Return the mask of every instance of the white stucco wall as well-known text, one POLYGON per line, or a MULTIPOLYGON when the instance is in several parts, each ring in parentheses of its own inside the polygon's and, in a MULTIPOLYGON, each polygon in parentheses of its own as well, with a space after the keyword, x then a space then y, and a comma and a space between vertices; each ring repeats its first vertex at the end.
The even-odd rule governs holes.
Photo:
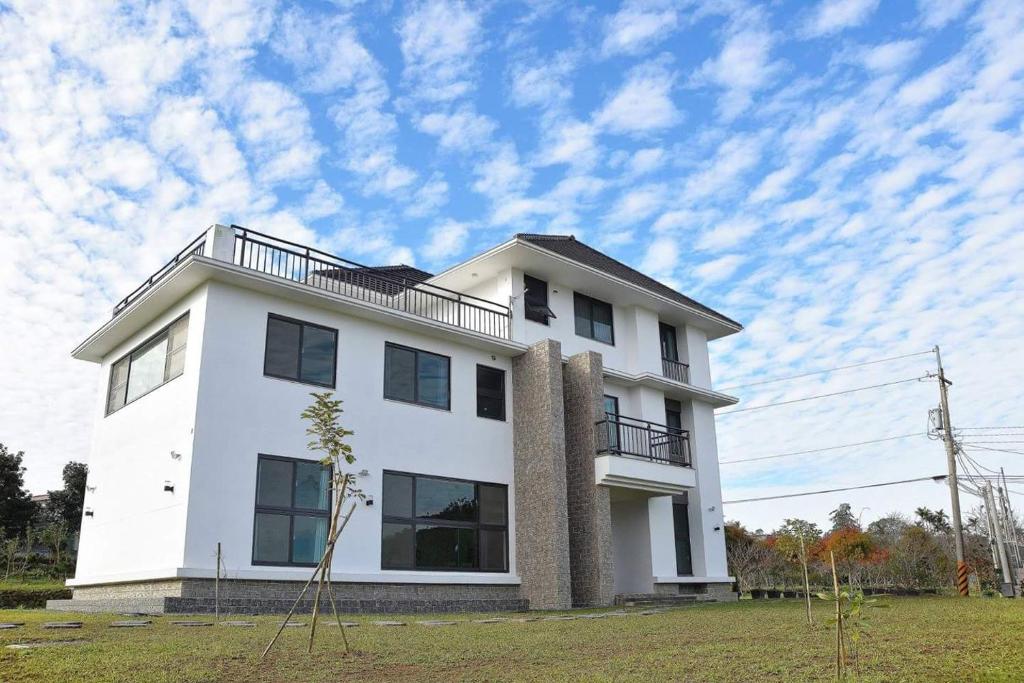
POLYGON ((189 476, 207 294, 203 287, 181 300, 110 353, 101 366, 94 410, 94 429, 89 458, 89 470, 84 506, 93 516, 83 516, 76 574, 77 582, 113 580, 122 575, 162 574, 183 564, 189 476), (190 315, 184 373, 106 417, 105 412, 111 364, 187 311, 190 315), (174 486, 174 492, 164 492, 165 480, 174 486), (181 458, 171 457, 172 450, 181 458))
POLYGON ((353 471, 368 470, 369 476, 360 479, 360 486, 375 502, 371 507, 360 503, 335 553, 334 570, 340 579, 393 581, 406 580, 489 582, 514 579, 514 550, 512 420, 510 360, 459 344, 398 329, 218 283, 211 285, 208 302, 209 320, 204 348, 184 564, 186 568, 214 570, 214 550, 220 541, 229 576, 280 578, 309 575, 307 568, 271 568, 251 565, 256 470, 259 453, 300 458, 318 458, 306 449, 305 423, 298 417, 318 387, 263 376, 266 318, 270 312, 339 329, 336 396, 344 401, 343 425, 356 433, 349 439, 357 459, 353 471), (510 574, 380 571, 381 488, 384 469, 509 484, 511 569, 510 574), (451 357, 451 412, 383 399, 384 345, 387 340, 451 357), (476 363, 506 369, 506 422, 476 416, 476 363))
POLYGON ((649 593, 653 591, 653 580, 649 510, 648 499, 642 496, 623 496, 612 501, 611 512, 615 567, 614 588, 616 594, 633 593, 649 593))

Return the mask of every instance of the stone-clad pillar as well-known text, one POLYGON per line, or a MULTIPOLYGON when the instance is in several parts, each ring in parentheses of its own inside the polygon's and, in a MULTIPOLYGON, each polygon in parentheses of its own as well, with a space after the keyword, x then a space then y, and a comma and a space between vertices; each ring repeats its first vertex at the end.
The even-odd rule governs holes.
POLYGON ((529 600, 531 609, 566 609, 572 604, 566 495, 565 424, 564 420, 561 351, 558 341, 546 340, 532 345, 527 352, 513 359, 512 367, 516 542, 516 566, 522 581, 521 596, 529 600))
POLYGON ((570 558, 573 605, 578 607, 608 605, 614 601, 614 550, 612 540, 610 489, 595 484, 595 461, 599 436, 594 423, 604 418, 603 395, 603 364, 601 355, 594 352, 584 352, 571 357, 564 368, 566 468, 570 558))

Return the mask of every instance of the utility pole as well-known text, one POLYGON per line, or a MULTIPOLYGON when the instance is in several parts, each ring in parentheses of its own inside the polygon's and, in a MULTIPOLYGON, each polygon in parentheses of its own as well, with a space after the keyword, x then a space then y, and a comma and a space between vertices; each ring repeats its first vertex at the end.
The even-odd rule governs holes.
POLYGON ((1002 592, 1005 597, 1012 597, 1016 595, 1016 591, 1008 557, 999 511, 994 496, 992 484, 988 482, 984 489, 986 503, 993 521, 995 539, 1002 578, 1002 592))
POLYGON ((962 596, 968 596, 968 573, 965 556, 956 463, 956 453, 948 402, 947 387, 953 383, 946 380, 941 361, 940 349, 937 344, 934 348, 936 358, 940 393, 940 404, 942 415, 942 434, 947 456, 948 478, 951 500, 951 514, 954 536, 957 567, 956 577, 958 593, 962 596))
POLYGON ((999 488, 1001 501, 1004 507, 1004 511, 1009 527, 1009 535, 1013 545, 1015 562, 1017 569, 1024 568, 1020 552, 1020 544, 1018 539, 1016 519, 1010 502, 1004 469, 1000 467, 1000 475, 1003 485, 999 488))

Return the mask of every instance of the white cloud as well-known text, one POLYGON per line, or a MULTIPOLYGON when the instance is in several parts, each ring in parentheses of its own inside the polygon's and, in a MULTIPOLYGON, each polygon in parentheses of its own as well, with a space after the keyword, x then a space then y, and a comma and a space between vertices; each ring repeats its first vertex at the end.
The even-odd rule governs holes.
POLYGON ((866 22, 874 12, 879 4, 879 0, 822 0, 808 18, 804 26, 804 33, 810 37, 828 36, 839 32, 845 29, 858 26, 866 22))
POLYGON ((629 1, 615 14, 605 19, 605 34, 601 50, 606 57, 619 54, 634 55, 642 53, 674 31, 678 23, 677 10, 668 2, 649 2, 629 1))
POLYGON ((665 200, 666 189, 663 185, 649 184, 628 190, 624 193, 612 207, 606 218, 607 223, 614 225, 627 225, 639 222, 652 215, 662 207, 665 200))
POLYGON ((470 8, 466 3, 446 0, 429 0, 417 3, 400 23, 398 29, 402 53, 405 63, 404 76, 409 81, 416 96, 426 101, 449 101, 464 95, 473 87, 473 75, 476 55, 482 46, 483 32, 480 13, 470 8))
POLYGON ((677 266, 679 258, 678 239, 666 236, 655 239, 648 247, 640 265, 641 271, 664 280, 677 266))
POLYGON ((899 40, 871 47, 865 50, 862 56, 863 62, 867 68, 873 71, 884 72, 897 70, 901 69, 917 56, 921 48, 921 42, 917 40, 899 40))
POLYGON ((769 85, 781 70, 781 64, 771 60, 770 55, 775 40, 770 33, 760 28, 744 28, 729 33, 718 56, 703 63, 694 78, 694 83, 709 82, 725 90, 719 104, 720 109, 725 117, 732 118, 746 109, 750 104, 755 93, 769 85))
POLYGON ((628 165, 630 173, 637 176, 646 174, 654 171, 661 167, 665 162, 665 151, 661 148, 645 148, 636 151, 629 161, 628 165))
POLYGON ((536 163, 541 166, 557 164, 567 164, 580 167, 590 167, 596 161, 600 151, 596 141, 597 132, 593 125, 570 118, 559 118, 546 124, 543 133, 537 156, 536 163))
POLYGON ((682 118, 672 99, 672 87, 676 77, 660 62, 649 62, 632 69, 622 87, 608 99, 602 108, 595 114, 594 121, 596 125, 613 133, 645 133, 674 126, 682 118))
POLYGON ((746 257, 736 254, 729 254, 702 264, 695 269, 696 277, 709 283, 718 282, 727 279, 732 276, 741 265, 746 261, 746 257))
POLYGON ((423 246, 422 251, 429 263, 440 264, 454 261, 460 255, 464 248, 466 240, 469 234, 470 225, 452 220, 447 220, 430 229, 428 242, 423 246))
POLYGON ((917 0, 918 9, 922 23, 925 27, 933 29, 941 28, 961 15, 964 11, 975 0, 917 0))
POLYGON ((534 106, 545 108, 562 105, 572 97, 572 85, 569 79, 577 65, 573 56, 568 53, 560 53, 547 61, 533 63, 516 60, 512 65, 509 74, 510 85, 509 90, 509 97, 514 104, 521 107, 534 106))
POLYGON ((425 133, 438 137, 438 145, 443 149, 465 152, 477 151, 486 146, 497 126, 493 120, 472 110, 467 104, 449 113, 436 112, 422 116, 416 122, 417 127, 425 133))

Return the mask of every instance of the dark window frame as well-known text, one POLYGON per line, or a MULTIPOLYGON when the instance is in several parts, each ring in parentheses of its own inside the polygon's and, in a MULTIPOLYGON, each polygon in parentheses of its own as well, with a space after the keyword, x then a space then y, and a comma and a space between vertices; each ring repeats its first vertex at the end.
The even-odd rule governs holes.
POLYGON ((548 282, 539 278, 524 273, 524 316, 527 320, 548 326, 550 318, 556 317, 549 307, 548 290, 548 282), (536 283, 534 287, 530 287, 531 282, 536 283), (542 295, 538 294, 542 290, 542 295))
POLYGON ((676 362, 680 362, 679 354, 678 335, 677 328, 673 325, 659 321, 659 344, 661 348, 661 354, 662 358, 676 362), (666 338, 671 340, 670 344, 666 345, 666 338), (669 346, 672 348, 665 348, 669 346))
POLYGON ((494 367, 481 364, 476 364, 477 382, 476 386, 477 406, 477 417, 501 421, 506 421, 507 410, 506 405, 506 373, 504 369, 494 367), (501 382, 501 388, 497 391, 485 390, 481 388, 480 381, 480 376, 481 370, 495 372, 500 374, 501 382), (481 414, 480 403, 481 393, 483 392, 485 397, 501 399, 501 407, 500 416, 494 416, 481 414))
POLYGON ((693 576, 693 561, 692 538, 688 515, 689 509, 688 496, 684 494, 672 496, 674 547, 676 558, 676 568, 677 576, 693 576), (676 522, 680 515, 685 521, 685 539, 687 546, 686 558, 689 566, 681 566, 679 547, 681 534, 676 522), (679 513, 679 508, 682 508, 682 514, 679 513))
POLYGON ((574 302, 573 317, 574 331, 576 335, 601 343, 615 346, 614 307, 611 303, 574 291, 574 302), (595 305, 607 306, 609 314, 610 341, 599 339, 595 336, 594 327, 594 315, 595 305), (576 316, 577 302, 582 302, 588 306, 589 312, 588 318, 589 322, 589 334, 581 334, 576 327, 576 316))
MULTIPOLYGON (((111 364, 108 376, 108 381, 104 407, 104 417, 110 416, 127 406, 139 400, 184 374, 184 362, 180 373, 164 380, 138 396, 127 401, 127 394, 131 378, 131 356, 160 338, 168 335, 171 327, 190 315, 190 310, 187 310, 156 332, 134 347, 111 364), (128 370, 122 387, 124 399, 120 406, 111 410, 110 405, 111 392, 113 388, 114 371, 116 366, 128 358, 128 370)), ((186 330, 186 341, 181 350, 183 352, 187 351, 188 341, 188 334, 186 330)), ((172 350, 168 347, 168 352, 165 356, 165 363, 172 350)))
MULTIPOLYGON (((295 562, 291 561, 294 551, 294 519, 296 515, 322 517, 330 521, 333 500, 329 483, 328 488, 327 510, 321 510, 295 507, 295 478, 297 463, 317 463, 321 461, 308 459, 290 457, 259 453, 257 457, 256 484, 254 488, 254 504, 251 557, 251 565, 258 566, 317 567, 319 561, 311 563, 295 562), (289 562, 264 561, 256 559, 256 520, 259 513, 285 515, 289 516, 288 551, 289 562), (259 491, 259 463, 263 460, 273 460, 290 463, 292 468, 291 506, 287 508, 276 506, 260 505, 258 501, 259 491)), ((326 466, 330 473, 329 482, 333 480, 333 468, 326 466)))
POLYGON ((338 342, 339 338, 338 329, 323 325, 268 312, 265 336, 264 363, 263 374, 267 377, 309 385, 334 389, 336 387, 338 358, 338 342), (302 379, 302 354, 305 326, 314 327, 332 333, 334 340, 334 351, 332 355, 332 377, 330 383, 323 383, 302 379), (298 358, 296 378, 269 372, 267 366, 268 361, 270 324, 271 318, 294 324, 299 325, 299 339, 297 349, 298 358))
POLYGON ((384 367, 383 379, 384 385, 383 396, 385 400, 393 401, 451 412, 452 384, 451 357, 446 355, 392 342, 385 342, 384 367), (447 363, 447 399, 445 407, 419 400, 419 359, 421 353, 445 359, 447 363), (408 400, 388 393, 388 355, 386 350, 390 347, 415 353, 414 363, 413 386, 414 400, 408 400))
POLYGON ((381 499, 381 541, 381 571, 416 571, 508 574, 511 570, 509 527, 510 514, 509 507, 509 488, 507 484, 392 470, 382 470, 382 481, 388 474, 408 477, 412 479, 411 496, 412 509, 410 518, 384 514, 383 489, 381 499), (476 531, 477 568, 454 567, 422 567, 416 566, 417 537, 416 532, 418 525, 455 528, 472 529, 476 531), (474 497, 477 502, 477 520, 474 522, 417 517, 415 509, 418 478, 470 484, 474 485, 474 497), (412 527, 412 564, 408 566, 385 566, 383 558, 383 528, 386 523, 407 525, 412 527), (505 560, 505 569, 480 569, 480 530, 503 531, 505 540, 504 556, 505 560), (480 522, 480 485, 503 488, 505 492, 505 525, 489 524, 480 522))

